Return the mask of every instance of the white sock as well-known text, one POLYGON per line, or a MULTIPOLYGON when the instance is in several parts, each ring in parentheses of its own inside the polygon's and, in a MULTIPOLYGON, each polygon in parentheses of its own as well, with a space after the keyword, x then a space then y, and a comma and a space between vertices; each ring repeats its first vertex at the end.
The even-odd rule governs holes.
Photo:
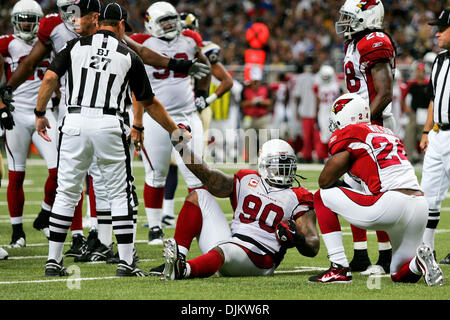
POLYGON ((11 224, 22 224, 23 222, 23 217, 21 216, 19 217, 10 217, 10 220, 11 224))
POLYGON ((368 246, 367 248, 367 241, 361 241, 359 242, 354 242, 354 250, 367 250, 368 246))
POLYGON ((63 251, 64 243, 62 242, 49 241, 49 247, 48 260, 53 259, 57 262, 60 263, 63 257, 63 251))
POLYGON ((392 249, 392 247, 390 241, 386 242, 378 242, 378 247, 379 251, 388 250, 392 249))
POLYGON ((174 206, 175 200, 173 199, 164 199, 163 202, 163 216, 169 216, 174 217, 174 206))
POLYGON ((325 234, 322 234, 322 237, 327 249, 328 255, 330 261, 336 263, 345 267, 349 267, 349 263, 345 254, 345 251, 342 240, 342 231, 337 231, 329 233, 325 234))
POLYGON ((419 267, 418 267, 416 262, 417 258, 416 256, 410 261, 409 265, 409 269, 415 274, 420 275, 422 274, 422 272, 419 267))
POLYGON ((47 211, 51 211, 52 208, 53 207, 47 204, 43 201, 42 200, 41 208, 47 211))
POLYGON ((432 251, 433 249, 434 251, 434 245, 435 235, 436 229, 429 228, 425 228, 425 230, 423 236, 423 243, 430 247, 432 251))
POLYGON ((78 234, 79 235, 83 235, 83 230, 73 230, 72 232, 71 230, 72 236, 73 238, 73 236, 78 234))
POLYGON ((97 227, 98 233, 98 238, 100 242, 106 246, 110 246, 112 242, 112 233, 113 231, 112 224, 106 224, 100 223, 102 224, 98 224, 98 229, 97 227))
POLYGON ((119 254, 119 259, 124 261, 129 265, 131 265, 133 261, 133 250, 134 246, 133 243, 129 243, 125 244, 117 244, 117 246, 119 254))
POLYGON ((182 246, 178 246, 178 249, 181 254, 182 254, 186 257, 189 251, 190 250, 182 246))
POLYGON ((161 220, 162 216, 162 209, 158 208, 159 209, 151 208, 145 208, 145 210, 149 226, 149 228, 155 227, 156 226, 160 228, 162 228, 161 220))

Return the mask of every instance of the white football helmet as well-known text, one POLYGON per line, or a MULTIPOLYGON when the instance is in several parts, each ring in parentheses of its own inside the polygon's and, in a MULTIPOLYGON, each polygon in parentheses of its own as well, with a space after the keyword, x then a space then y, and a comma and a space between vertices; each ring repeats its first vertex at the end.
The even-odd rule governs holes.
POLYGON ((324 83, 329 83, 335 77, 335 73, 334 68, 328 65, 323 65, 319 70, 319 74, 324 83))
POLYGON ((357 94, 355 93, 346 93, 335 100, 332 107, 329 119, 330 123, 329 130, 333 132, 338 129, 341 129, 351 124, 366 123, 370 123, 370 112, 369 103, 357 94))
POLYGON ((368 29, 381 29, 383 25, 384 15, 384 7, 381 0, 346 0, 344 4, 340 9, 340 17, 339 21, 335 23, 336 33, 340 34, 344 33, 344 36, 349 39, 355 33, 368 29))
POLYGON ((296 156, 294 151, 290 145, 286 141, 278 139, 273 139, 263 143, 258 159, 258 171, 261 177, 265 180, 278 187, 286 188, 291 186, 295 179, 297 167, 296 160, 296 156))
POLYGON ((40 6, 36 1, 32 0, 21 0, 15 4, 12 10, 11 17, 11 21, 13 25, 14 29, 14 33, 19 37, 25 41, 30 41, 34 39, 39 29, 39 21, 43 16, 43 12, 40 6))
POLYGON ((72 6, 74 5, 76 1, 74 0, 57 0, 57 4, 60 15, 64 23, 68 29, 75 32, 75 28, 73 19, 75 12, 76 6, 72 6))
POLYGON ((164 38, 168 40, 172 40, 181 33, 182 27, 181 20, 179 15, 174 6, 167 2, 160 1, 156 2, 149 7, 146 12, 145 23, 145 27, 148 33, 155 37, 160 38, 164 38))

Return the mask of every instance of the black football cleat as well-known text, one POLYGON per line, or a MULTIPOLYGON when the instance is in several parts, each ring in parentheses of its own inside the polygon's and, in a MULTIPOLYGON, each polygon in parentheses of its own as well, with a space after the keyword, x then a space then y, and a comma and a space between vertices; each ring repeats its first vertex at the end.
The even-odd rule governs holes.
POLYGON ((121 277, 144 277, 149 276, 134 264, 128 265, 125 261, 121 260, 120 260, 117 267, 116 272, 116 276, 121 277))
POLYGON ((56 260, 50 259, 52 260, 47 260, 45 267, 45 276, 48 277, 59 277, 68 276, 69 274, 66 269, 63 265, 63 261, 62 260, 59 264, 56 260))
POLYGON ((361 272, 367 270, 368 267, 371 266, 371 262, 366 249, 360 250, 355 249, 353 258, 349 265, 350 265, 350 269, 354 272, 361 272))
POLYGON ((78 258, 82 256, 85 251, 84 249, 87 241, 83 234, 74 234, 72 238, 72 244, 70 248, 63 254, 67 257, 71 257, 78 258))

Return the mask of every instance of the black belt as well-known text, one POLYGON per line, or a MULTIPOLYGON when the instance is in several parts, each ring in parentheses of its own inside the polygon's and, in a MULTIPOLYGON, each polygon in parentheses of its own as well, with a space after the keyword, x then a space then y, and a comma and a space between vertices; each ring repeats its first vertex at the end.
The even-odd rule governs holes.
POLYGON ((439 128, 439 130, 445 131, 450 130, 450 124, 437 124, 439 128))
MULTIPOLYGON (((68 107, 68 113, 81 113, 81 109, 84 107, 68 107)), ((105 114, 111 115, 115 115, 117 114, 117 110, 115 109, 102 109, 104 115, 105 114)))

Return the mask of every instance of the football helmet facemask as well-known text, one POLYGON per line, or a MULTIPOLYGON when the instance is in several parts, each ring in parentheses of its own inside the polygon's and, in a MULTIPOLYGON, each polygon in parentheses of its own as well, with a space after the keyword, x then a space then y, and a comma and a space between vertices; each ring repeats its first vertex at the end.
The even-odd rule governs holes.
POLYGON ((39 21, 43 16, 43 12, 40 6, 36 1, 30 0, 21 0, 15 4, 12 10, 11 17, 11 21, 13 25, 14 29, 14 34, 23 40, 28 42, 35 38, 37 33, 39 29, 39 21))
POLYGON ((335 100, 332 107, 329 119, 329 128, 331 132, 333 132, 338 129, 341 129, 351 124, 366 123, 370 123, 370 110, 368 102, 355 93, 346 93, 335 100))
POLYGON ((295 181, 297 166, 295 153, 291 146, 285 141, 278 139, 273 139, 264 143, 260 151, 258 159, 258 172, 263 179, 276 187, 285 188, 291 187, 293 182, 295 181))
POLYGON ((336 34, 344 34, 345 38, 350 39, 353 34, 368 29, 381 29, 383 24, 384 16, 384 8, 381 0, 346 0, 344 4, 339 10, 340 16, 339 21, 335 23, 336 34))
POLYGON ((163 38, 169 40, 173 39, 180 34, 182 29, 180 17, 175 8, 170 3, 161 1, 153 4, 148 8, 146 12, 145 23, 145 27, 148 33, 157 38, 163 38))
POLYGON ((68 29, 74 32, 75 32, 74 17, 77 13, 75 11, 77 7, 75 5, 75 0, 57 0, 57 4, 58 8, 61 18, 68 29))

